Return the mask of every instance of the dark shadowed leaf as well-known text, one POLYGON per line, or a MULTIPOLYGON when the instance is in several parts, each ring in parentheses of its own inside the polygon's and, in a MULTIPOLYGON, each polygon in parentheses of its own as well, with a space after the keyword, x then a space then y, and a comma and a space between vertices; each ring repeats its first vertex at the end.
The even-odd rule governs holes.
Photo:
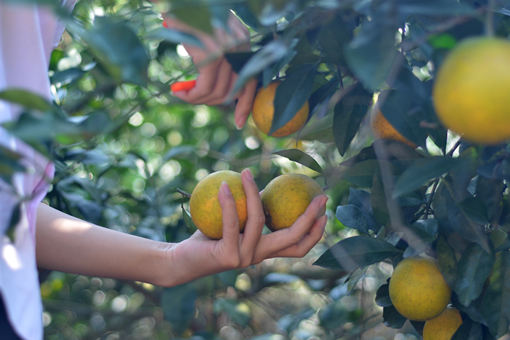
POLYGON ((457 262, 454 251, 447 242, 443 236, 440 236, 436 244, 436 255, 438 266, 446 281, 450 287, 454 287, 455 282, 457 277, 457 262))
POLYGON ((285 57, 288 51, 288 46, 280 40, 276 41, 273 41, 266 45, 258 51, 248 60, 243 68, 239 73, 239 75, 231 93, 234 94, 238 92, 248 81, 259 74, 265 69, 282 58, 285 57))
POLYGON ((307 101, 311 94, 313 89, 313 83, 316 72, 316 65, 311 64, 307 64, 292 69, 292 72, 289 71, 284 81, 277 87, 274 100, 274 114, 271 128, 268 134, 270 135, 291 120, 307 101))
POLYGON ((377 291, 376 294, 375 301, 378 306, 383 307, 387 307, 392 306, 392 303, 389 294, 389 284, 385 283, 386 284, 381 285, 377 291))
POLYGON ((250 58, 254 55, 254 52, 231 52, 225 54, 225 57, 230 64, 235 73, 239 73, 246 64, 250 58))
POLYGON ((285 157, 291 160, 301 164, 317 172, 322 173, 322 168, 313 157, 302 151, 298 149, 287 149, 285 150, 281 150, 273 152, 274 154, 285 157))
POLYGON ((354 236, 340 241, 325 252, 314 264, 328 268, 343 269, 350 272, 356 269, 388 259, 399 255, 402 252, 386 241, 370 237, 362 236, 354 236))
POLYGON ((369 230, 375 230, 377 225, 370 213, 357 206, 350 204, 342 206, 338 206, 336 212, 336 217, 341 223, 347 227, 355 229, 363 233, 368 233, 369 230))
POLYGON ((411 192, 419 188, 430 180, 437 177, 441 176, 453 168, 458 166, 463 163, 460 158, 441 157, 431 157, 417 160, 404 171, 401 176, 397 179, 393 193, 393 197, 396 198, 411 192))
POLYGON ((383 310, 383 322, 386 326, 397 329, 401 328, 404 324, 407 319, 399 313, 398 312, 395 307, 391 305, 392 306, 384 307, 383 310))
POLYGON ((455 283, 454 290, 457 295, 460 302, 465 306, 467 306, 480 295, 486 280, 491 273, 494 262, 494 255, 488 253, 477 244, 473 242, 463 253, 458 265, 457 274, 457 279, 455 283))
POLYGON ((488 280, 488 284, 480 301, 480 305, 479 310, 491 332, 491 334, 497 338, 507 334, 510 323, 510 252, 505 251, 497 254, 493 270, 488 280))
POLYGON ((171 323, 173 328, 179 333, 180 333, 187 329, 195 313, 195 301, 197 297, 196 287, 192 284, 185 284, 169 288, 165 288, 161 296, 161 307, 162 307, 165 320, 171 323))
POLYGON ((395 34, 397 27, 397 23, 392 21, 393 17, 386 11, 391 11, 391 5, 386 4, 387 10, 382 10, 368 22, 363 25, 358 33, 352 41, 346 46, 345 55, 347 62, 352 70, 367 89, 374 90, 381 88, 385 81, 395 60, 396 55, 395 42, 395 34))
POLYGON ((364 89, 360 86, 358 86, 339 102, 335 107, 334 112, 333 127, 335 143, 341 155, 344 155, 357 132, 363 119, 367 113, 372 100, 372 94, 364 89))

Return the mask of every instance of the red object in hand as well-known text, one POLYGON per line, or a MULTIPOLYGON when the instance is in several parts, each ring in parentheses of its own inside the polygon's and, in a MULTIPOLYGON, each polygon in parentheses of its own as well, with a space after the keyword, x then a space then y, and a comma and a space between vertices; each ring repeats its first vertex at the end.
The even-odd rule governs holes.
POLYGON ((167 25, 166 21, 162 21, 164 22, 162 24, 164 28, 168 28, 168 23, 167 25))
POLYGON ((183 91, 188 91, 194 88, 196 84, 196 80, 190 80, 188 81, 184 81, 176 82, 170 85, 170 88, 172 92, 183 91))

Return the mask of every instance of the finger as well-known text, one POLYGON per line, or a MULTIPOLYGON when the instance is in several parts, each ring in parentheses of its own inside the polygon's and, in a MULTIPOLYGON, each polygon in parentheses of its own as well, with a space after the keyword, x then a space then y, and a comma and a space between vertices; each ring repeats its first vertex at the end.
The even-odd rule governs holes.
POLYGON ((200 69, 199 74, 196 80, 196 83, 194 87, 188 91, 182 91, 174 93, 174 97, 175 96, 184 101, 194 104, 200 104, 204 103, 204 98, 208 97, 211 93, 215 87, 217 79, 220 79, 218 73, 221 61, 216 61, 216 62, 200 69))
POLYGON ((235 202, 231 192, 226 182, 223 182, 220 187, 218 197, 222 210, 223 233, 222 242, 225 251, 226 259, 236 261, 236 263, 226 263, 234 267, 238 265, 239 253, 239 222, 235 202))
POLYGON ((311 230, 317 218, 318 218, 324 214, 325 206, 327 199, 326 195, 321 195, 314 198, 306 210, 294 223, 291 227, 279 230, 269 234, 263 235, 257 250, 264 256, 276 253, 297 243, 311 230))
MULTIPOLYGON (((233 72, 230 63, 223 57, 220 63, 215 71, 216 73, 216 80, 213 85, 212 89, 204 96, 200 99, 201 103, 209 105, 218 105, 224 103, 228 95, 230 90, 233 72)), ((202 75, 205 72, 201 71, 202 75)))
POLYGON ((303 257, 319 242, 323 235, 327 221, 327 216, 324 215, 317 219, 309 233, 304 236, 299 242, 289 247, 275 253, 271 254, 268 258, 281 257, 303 257))
POLYGON ((245 169, 241 174, 244 189, 247 201, 247 221, 241 246, 242 259, 244 267, 251 264, 257 245, 260 239, 263 227, 265 222, 265 218, 261 201, 259 194, 258 188, 249 169, 245 169))
POLYGON ((247 120, 252 109, 254 99, 256 90, 257 83, 256 79, 251 79, 245 86, 240 94, 237 104, 235 109, 234 116, 235 123, 238 129, 241 129, 245 124, 247 120))

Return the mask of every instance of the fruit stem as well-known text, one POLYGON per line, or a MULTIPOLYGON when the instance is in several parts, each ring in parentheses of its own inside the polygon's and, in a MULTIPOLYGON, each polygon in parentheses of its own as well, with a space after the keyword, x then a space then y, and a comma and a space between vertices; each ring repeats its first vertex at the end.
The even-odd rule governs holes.
POLYGON ((486 13, 485 23, 485 27, 486 35, 490 37, 493 37, 495 33, 494 30, 494 14, 495 4, 494 0, 489 0, 488 3, 486 13))

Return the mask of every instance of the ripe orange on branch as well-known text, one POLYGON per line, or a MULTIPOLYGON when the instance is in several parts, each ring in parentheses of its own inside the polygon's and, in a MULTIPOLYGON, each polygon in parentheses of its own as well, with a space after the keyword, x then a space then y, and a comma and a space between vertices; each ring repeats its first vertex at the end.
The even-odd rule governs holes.
MULTIPOLYGON (((252 116, 255 123, 258 128, 259 129, 266 134, 268 134, 272 125, 275 111, 274 102, 276 91, 281 82, 275 81, 270 84, 265 88, 261 88, 258 90, 254 100, 252 111, 252 116)), ((275 137, 285 137, 301 129, 307 121, 309 113, 309 106, 308 102, 306 102, 298 111, 293 118, 280 128, 275 131, 271 135, 275 137)))
POLYGON ((220 239, 222 235, 223 222, 221 217, 223 216, 221 206, 218 197, 219 190, 222 182, 226 182, 233 196, 236 207, 241 232, 245 226, 247 218, 247 214, 246 197, 242 183, 240 174, 236 172, 227 170, 222 170, 210 174, 198 182, 191 195, 190 202, 190 214, 194 223, 201 232, 210 238, 215 239, 220 239))
POLYGON ((447 308, 438 316, 425 322, 423 333, 423 340, 450 340, 460 326, 463 322, 462 318, 458 310, 454 308, 447 308))
POLYGON ((389 287, 389 294, 393 305, 401 315, 411 320, 422 321, 430 319, 440 314, 446 307, 450 299, 451 294, 451 290, 445 280, 434 261, 423 258, 408 258, 401 261, 395 268, 390 280, 389 287))
POLYGON ((459 134, 467 140, 481 144, 497 144, 510 139, 510 41, 501 38, 485 37, 469 38, 462 42, 452 50, 439 69, 433 91, 433 97, 435 108, 440 119, 446 127, 459 134))

